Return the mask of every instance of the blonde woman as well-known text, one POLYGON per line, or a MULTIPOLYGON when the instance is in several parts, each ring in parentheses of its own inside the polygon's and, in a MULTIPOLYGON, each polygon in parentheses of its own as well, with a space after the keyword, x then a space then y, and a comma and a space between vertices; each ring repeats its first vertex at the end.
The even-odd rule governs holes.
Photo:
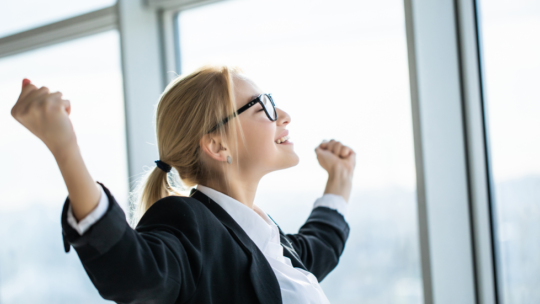
POLYGON ((263 176, 271 172, 295 166, 300 161, 288 139, 287 127, 292 117, 275 105, 273 99, 238 69, 225 66, 204 66, 171 82, 160 97, 156 115, 157 144, 159 153, 155 168, 139 183, 140 194, 131 225, 109 189, 103 183, 94 181, 84 164, 69 116, 72 107, 60 92, 50 93, 47 87, 38 88, 25 78, 19 99, 12 109, 12 116, 45 143, 55 157, 68 190, 61 218, 66 253, 73 246, 91 280, 103 298, 122 303, 329 303, 319 284, 337 265, 349 234, 349 226, 345 219, 355 164, 355 152, 336 140, 324 141, 315 150, 319 163, 328 173, 328 182, 323 195, 315 202, 310 215, 297 234, 285 234, 270 217, 254 203, 258 183, 263 176), (178 174, 185 186, 194 187, 188 197, 182 196, 174 185, 169 184, 170 175, 178 174))

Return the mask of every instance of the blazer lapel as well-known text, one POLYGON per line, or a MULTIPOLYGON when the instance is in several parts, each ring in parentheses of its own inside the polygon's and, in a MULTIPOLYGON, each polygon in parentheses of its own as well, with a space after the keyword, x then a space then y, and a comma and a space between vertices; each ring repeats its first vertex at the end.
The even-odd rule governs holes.
POLYGON ((270 219, 275 223, 279 230, 280 236, 280 242, 282 246, 285 250, 284 251, 284 256, 288 257, 291 261, 293 267, 297 267, 301 268, 306 271, 308 271, 307 269, 301 260, 301 259, 295 250, 292 244, 289 239, 281 229, 277 223, 275 222, 271 216, 267 214, 270 219))
POLYGON ((232 217, 220 206, 205 194, 195 188, 191 190, 190 196, 204 204, 222 223, 229 231, 233 237, 248 255, 250 258, 250 277, 256 293, 261 304, 272 304, 277 303, 281 304, 282 300, 280 287, 276 277, 271 267, 266 258, 256 245, 232 217))

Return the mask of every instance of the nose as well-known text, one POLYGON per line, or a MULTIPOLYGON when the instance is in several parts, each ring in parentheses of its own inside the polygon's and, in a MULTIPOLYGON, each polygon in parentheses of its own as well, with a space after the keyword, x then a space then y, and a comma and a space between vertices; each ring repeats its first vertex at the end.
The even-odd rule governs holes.
POLYGON ((277 125, 286 124, 290 123, 291 119, 290 115, 286 112, 275 106, 277 115, 277 119, 276 121, 277 125))

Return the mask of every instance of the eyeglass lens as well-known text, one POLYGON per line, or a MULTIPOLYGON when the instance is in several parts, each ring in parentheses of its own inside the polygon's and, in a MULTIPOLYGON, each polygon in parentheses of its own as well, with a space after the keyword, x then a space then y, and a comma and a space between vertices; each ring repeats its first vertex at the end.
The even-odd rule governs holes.
POLYGON ((276 110, 275 112, 274 107, 268 96, 263 94, 260 98, 265 107, 267 113, 269 114, 273 121, 274 120, 276 119, 275 116, 276 110))

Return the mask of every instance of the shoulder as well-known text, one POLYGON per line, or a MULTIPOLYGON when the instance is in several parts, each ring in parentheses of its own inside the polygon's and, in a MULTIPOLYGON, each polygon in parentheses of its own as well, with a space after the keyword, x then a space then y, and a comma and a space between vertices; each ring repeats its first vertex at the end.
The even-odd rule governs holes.
POLYGON ((167 196, 156 201, 144 214, 137 225, 137 228, 150 225, 165 225, 177 227, 189 225, 193 226, 200 222, 200 218, 205 217, 205 213, 210 212, 199 201, 191 197, 177 196, 167 196))

